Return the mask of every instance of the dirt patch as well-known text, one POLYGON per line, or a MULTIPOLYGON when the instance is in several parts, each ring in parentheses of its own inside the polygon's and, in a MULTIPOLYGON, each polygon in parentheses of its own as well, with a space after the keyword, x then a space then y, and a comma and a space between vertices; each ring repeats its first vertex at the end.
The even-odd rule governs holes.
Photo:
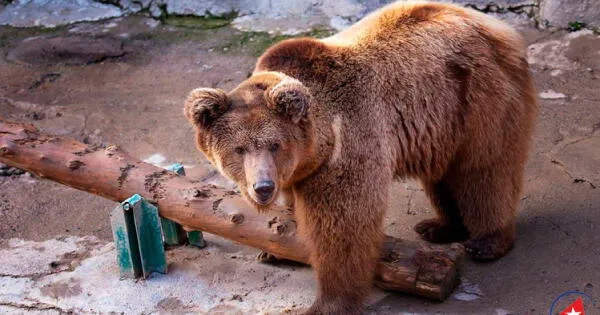
POLYGON ((49 284, 41 288, 40 291, 42 295, 51 297, 57 299, 69 297, 76 296, 82 293, 82 289, 79 282, 74 279, 65 280, 49 284))
POLYGON ((170 298, 165 298, 158 302, 156 308, 159 310, 173 312, 173 311, 183 309, 185 306, 178 298, 174 297, 168 297, 170 298))
POLYGON ((50 262, 49 266, 53 272, 71 271, 80 265, 82 261, 89 257, 90 257, 92 249, 98 245, 98 242, 94 241, 85 240, 83 241, 78 241, 76 244, 80 247, 76 250, 65 253, 59 257, 59 259, 50 262))
POLYGON ((14 49, 10 51, 7 56, 7 60, 21 64, 43 66, 60 64, 71 65, 86 65, 103 61, 112 58, 122 57, 126 54, 122 40, 110 38, 90 38, 79 36, 71 36, 69 37, 40 37, 27 39, 23 41, 14 49))

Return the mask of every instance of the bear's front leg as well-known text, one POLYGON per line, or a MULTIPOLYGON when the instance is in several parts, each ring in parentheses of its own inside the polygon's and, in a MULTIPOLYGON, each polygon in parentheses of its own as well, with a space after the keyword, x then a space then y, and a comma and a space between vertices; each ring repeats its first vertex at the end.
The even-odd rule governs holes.
POLYGON ((385 200, 376 194, 361 194, 365 189, 353 190, 346 186, 346 191, 337 189, 333 185, 323 189, 304 194, 302 200, 297 200, 296 215, 303 238, 307 241, 311 251, 311 263, 316 273, 319 286, 316 300, 306 314, 361 314, 363 310, 363 303, 370 290, 383 238, 382 223, 385 200), (332 189, 336 190, 335 195, 328 192, 332 189))

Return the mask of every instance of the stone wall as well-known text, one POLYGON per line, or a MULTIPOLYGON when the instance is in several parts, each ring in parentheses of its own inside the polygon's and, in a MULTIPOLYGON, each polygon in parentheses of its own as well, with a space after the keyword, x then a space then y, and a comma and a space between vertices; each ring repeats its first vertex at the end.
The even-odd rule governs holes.
POLYGON ((597 30, 600 28, 600 0, 543 0, 540 4, 539 12, 540 22, 546 25, 552 25, 560 27, 565 27, 572 23, 576 22, 585 23, 597 30))
MULTIPOLYGON (((0 25, 26 26, 53 26, 88 20, 94 20, 140 12, 156 18, 161 18, 170 15, 221 16, 234 13, 238 16, 233 24, 242 29, 261 30, 278 30, 284 32, 302 31, 319 26, 329 26, 340 30, 374 10, 394 0, 163 0, 4 0, 0 6, 0 25)), ((440 0, 456 3, 499 16, 506 19, 529 19, 544 27, 549 26, 565 28, 574 22, 584 23, 592 27, 600 27, 600 0, 440 0)))

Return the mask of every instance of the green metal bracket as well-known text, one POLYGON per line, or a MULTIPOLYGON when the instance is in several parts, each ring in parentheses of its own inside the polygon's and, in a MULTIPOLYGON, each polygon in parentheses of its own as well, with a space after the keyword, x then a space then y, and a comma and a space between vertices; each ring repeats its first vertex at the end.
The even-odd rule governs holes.
MULTIPOLYGON (((184 245, 187 241, 187 237, 186 233, 180 225, 172 221, 165 218, 161 218, 161 224, 163 232, 164 240, 165 245, 184 245)), ((185 176, 185 171, 183 165, 179 163, 175 163, 166 168, 167 170, 172 171, 176 173, 181 176, 185 176)))
MULTIPOLYGON (((200 248, 204 248, 206 245, 201 231, 192 231, 185 233, 182 227, 178 224, 165 218, 161 218, 161 222, 163 226, 164 240, 167 245, 180 245, 188 241, 190 245, 200 248)), ((175 163, 167 167, 167 169, 176 173, 181 176, 185 176, 185 171, 183 165, 179 163, 175 163)))
MULTIPOLYGON (((121 278, 136 278, 140 277, 147 278, 154 272, 167 273, 167 267, 165 251, 163 244, 170 245, 181 245, 187 242, 191 245, 202 248, 206 245, 201 231, 191 231, 186 233, 180 224, 159 216, 158 208, 144 199, 137 193, 112 210, 110 216, 113 235, 117 252, 117 257, 121 278)), ((185 176, 184 166, 177 163, 166 168, 180 175, 185 176)))
POLYGON ((140 195, 136 194, 123 202, 111 212, 111 225, 117 253, 117 258, 120 270, 121 278, 135 278, 141 276, 146 279, 154 272, 165 274, 167 271, 166 257, 162 243, 162 234, 160 220, 157 207, 144 200, 140 195))
POLYGON ((200 248, 205 248, 206 244, 204 240, 203 235, 201 231, 189 231, 191 232, 187 232, 188 241, 190 245, 200 248))
POLYGON ((186 233, 182 227, 178 224, 170 220, 161 217, 160 220, 163 233, 163 240, 166 245, 182 245, 186 243, 187 237, 186 233))
POLYGON ((184 166, 180 163, 175 163, 167 167, 167 170, 172 171, 176 173, 181 176, 186 176, 184 166))
POLYGON ((110 218, 116 250, 117 250, 117 260, 120 270, 121 278, 136 278, 142 275, 141 260, 139 254, 139 248, 135 230, 135 225, 132 211, 125 211, 121 204, 111 211, 110 218))

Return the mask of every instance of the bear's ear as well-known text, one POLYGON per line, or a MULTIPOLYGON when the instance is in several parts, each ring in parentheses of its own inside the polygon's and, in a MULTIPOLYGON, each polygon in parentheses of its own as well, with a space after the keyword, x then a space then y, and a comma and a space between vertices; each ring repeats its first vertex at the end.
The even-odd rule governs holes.
POLYGON ((312 98, 308 88, 299 81, 292 78, 287 77, 266 91, 267 106, 279 114, 283 115, 291 119, 293 123, 298 123, 307 117, 307 112, 312 98))
POLYGON ((204 88, 199 88, 190 92, 184 106, 184 113, 191 124, 200 128, 208 128, 213 122, 227 111, 230 105, 229 99, 224 91, 220 89, 204 88))

